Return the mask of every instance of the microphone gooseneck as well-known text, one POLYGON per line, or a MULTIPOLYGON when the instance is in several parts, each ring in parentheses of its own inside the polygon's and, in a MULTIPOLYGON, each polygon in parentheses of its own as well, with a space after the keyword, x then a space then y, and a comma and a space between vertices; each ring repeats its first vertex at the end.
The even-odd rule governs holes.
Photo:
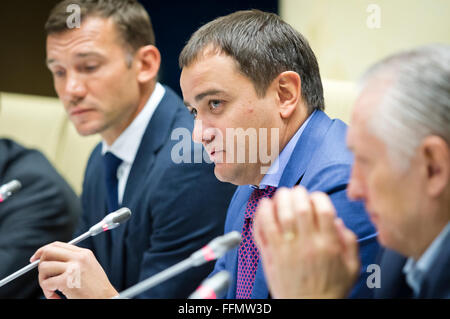
MULTIPOLYGON (((102 232, 113 229, 128 220, 131 216, 131 211, 127 208, 120 208, 120 209, 107 215, 102 221, 93 226, 86 232, 74 239, 67 243, 74 245, 89 237, 94 236, 102 232)), ((13 280, 33 269, 38 266, 40 260, 38 259, 10 275, 6 277, 0 281, 0 287, 1 287, 13 280)))
POLYGON ((199 250, 195 252, 188 258, 148 278, 125 290, 113 299, 131 298, 165 281, 179 274, 192 267, 196 267, 215 259, 222 257, 229 249, 233 248, 239 244, 241 240, 240 232, 234 231, 218 237, 214 239, 208 244, 199 250))

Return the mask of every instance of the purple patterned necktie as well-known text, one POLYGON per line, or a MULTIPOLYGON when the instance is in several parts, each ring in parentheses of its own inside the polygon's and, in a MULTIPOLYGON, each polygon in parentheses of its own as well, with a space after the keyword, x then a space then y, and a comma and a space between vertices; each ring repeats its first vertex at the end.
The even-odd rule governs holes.
POLYGON ((245 213, 245 218, 242 233, 242 240, 239 247, 238 262, 237 284, 236 289, 236 299, 250 299, 255 279, 255 276, 259 258, 259 253, 253 238, 253 218, 257 207, 260 200, 265 197, 272 197, 276 189, 275 187, 269 186, 264 189, 255 189, 252 193, 247 203, 247 207, 245 213))

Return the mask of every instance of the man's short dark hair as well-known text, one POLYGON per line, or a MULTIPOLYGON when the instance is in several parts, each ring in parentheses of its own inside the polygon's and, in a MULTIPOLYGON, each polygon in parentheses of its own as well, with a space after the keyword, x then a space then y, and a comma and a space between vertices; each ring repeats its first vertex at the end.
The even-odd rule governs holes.
POLYGON ((155 44, 155 38, 150 18, 147 12, 143 6, 135 0, 64 0, 56 5, 52 10, 46 23, 45 28, 47 35, 62 32, 69 30, 67 20, 72 13, 71 11, 67 12, 68 6, 73 5, 79 6, 81 24, 88 17, 112 18, 124 43, 133 53, 143 46, 155 44))
POLYGON ((223 53, 233 58, 237 63, 239 70, 252 81, 258 96, 265 96, 268 87, 279 74, 285 71, 293 71, 298 73, 301 79, 302 96, 306 102, 309 113, 316 109, 324 110, 323 91, 318 64, 315 56, 307 41, 302 35, 281 19, 278 15, 257 10, 239 11, 216 19, 203 26, 194 33, 180 54, 179 61, 180 68, 188 66, 196 60, 206 47, 210 46, 219 53, 223 53))

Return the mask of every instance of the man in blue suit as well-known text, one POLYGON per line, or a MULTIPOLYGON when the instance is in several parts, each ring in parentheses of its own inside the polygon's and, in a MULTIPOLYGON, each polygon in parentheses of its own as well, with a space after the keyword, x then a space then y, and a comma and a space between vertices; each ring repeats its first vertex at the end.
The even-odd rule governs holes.
MULTIPOLYGON (((347 143, 356 156, 348 191, 350 198, 363 200, 368 212, 378 231, 380 243, 387 247, 373 268, 371 282, 376 288, 374 298, 450 298, 450 73, 450 45, 429 45, 423 47, 399 53, 382 60, 370 69, 363 78, 360 93, 355 103, 347 143)), ((356 235, 336 219, 335 210, 340 214, 338 206, 333 207, 333 199, 322 193, 308 194, 303 188, 286 191, 282 197, 277 194, 273 200, 262 202, 257 213, 256 235, 272 294, 279 298, 343 298, 352 285, 357 274, 358 263, 356 235), (296 238, 288 244, 284 242, 276 221, 278 215, 290 215, 294 221, 296 238)))
MULTIPOLYGON (((196 142, 202 142, 215 164, 215 174, 218 179, 238 185, 227 213, 225 232, 236 230, 242 233, 243 239, 238 249, 226 255, 217 261, 213 274, 224 269, 231 273, 233 279, 225 298, 267 298, 269 293, 258 251, 253 240, 253 216, 260 199, 272 197, 278 188, 302 185, 309 190, 326 192, 338 208, 341 220, 358 235, 362 264, 359 280, 350 297, 371 297, 372 292, 366 285, 366 266, 374 262, 378 249, 375 230, 368 218, 361 203, 348 201, 345 190, 349 179, 352 157, 345 145, 346 125, 338 120, 331 120, 324 112, 323 92, 318 65, 314 54, 304 37, 274 14, 253 10, 237 12, 217 19, 200 28, 191 38, 180 55, 180 64, 182 71, 180 82, 185 102, 191 113, 196 117, 193 138, 196 142)), ((286 241, 292 237, 292 219, 280 217, 280 222, 286 230, 286 241)))
MULTIPOLYGON (((150 19, 144 8, 136 1, 104 1, 68 0, 58 4, 51 13, 46 25, 47 37, 47 64, 53 75, 55 88, 71 120, 80 135, 100 134, 103 140, 93 151, 87 165, 82 194, 83 215, 77 233, 83 233, 103 218, 106 214, 123 206, 130 208, 132 215, 130 220, 116 229, 86 240, 81 244, 84 248, 57 242, 39 249, 32 259, 40 258, 39 273, 40 284, 47 298, 58 298, 60 292, 68 298, 107 298, 179 262, 223 232, 226 209, 235 188, 232 184, 221 183, 214 177, 212 165, 195 163, 194 150, 202 152, 201 146, 195 148, 188 139, 187 155, 173 151, 179 142, 175 131, 192 132, 193 121, 179 97, 168 87, 157 82, 157 75, 160 64, 160 54, 156 47, 150 19), (72 22, 68 6, 80 8, 80 25, 70 29, 67 22, 72 22)), ((145 298, 186 298, 212 270, 212 264, 188 271, 140 295, 145 298)))

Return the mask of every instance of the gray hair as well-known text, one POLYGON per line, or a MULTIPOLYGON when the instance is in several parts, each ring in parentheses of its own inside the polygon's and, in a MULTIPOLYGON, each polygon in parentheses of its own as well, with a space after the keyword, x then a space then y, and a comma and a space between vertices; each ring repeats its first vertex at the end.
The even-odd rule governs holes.
POLYGON ((434 44, 392 55, 377 63, 367 71, 361 80, 361 86, 370 89, 369 82, 383 80, 389 83, 381 102, 378 112, 370 119, 369 126, 370 131, 385 143, 393 163, 397 165, 399 169, 406 170, 410 164, 410 160, 423 139, 431 135, 441 136, 450 146, 450 45, 434 44))
POLYGON ((318 64, 315 56, 307 41, 301 34, 275 14, 256 10, 248 10, 246 11, 239 11, 216 19, 203 26, 194 33, 180 54, 179 61, 180 69, 196 61, 205 48, 211 46, 215 53, 222 53, 234 59, 240 72, 251 80, 259 97, 263 97, 272 81, 282 72, 291 71, 298 73, 301 79, 301 93, 307 104, 309 113, 317 109, 324 110, 323 89, 318 64))

